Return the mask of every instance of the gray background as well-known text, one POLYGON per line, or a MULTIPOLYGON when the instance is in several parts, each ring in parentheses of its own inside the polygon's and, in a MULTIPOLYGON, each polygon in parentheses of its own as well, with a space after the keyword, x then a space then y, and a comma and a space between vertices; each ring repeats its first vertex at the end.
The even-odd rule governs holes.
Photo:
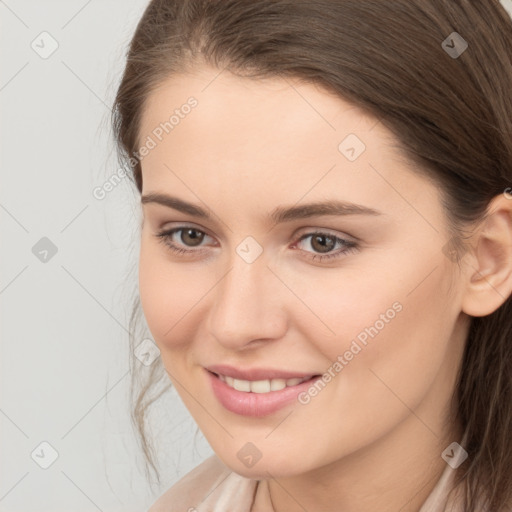
POLYGON ((0 2, 0 33, 2 49, 0 68, 1 136, 1 167, 0 212, 2 256, 0 271, 1 324, 0 386, 0 508, 1 512, 143 511, 180 476, 212 453, 200 435, 194 437, 195 424, 174 392, 162 402, 161 417, 154 416, 154 432, 161 441, 162 487, 148 485, 143 469, 143 459, 129 420, 128 401, 129 372, 127 326, 136 279, 138 207, 131 185, 126 178, 102 200, 95 199, 93 190, 119 171, 109 125, 110 106, 121 74, 125 49, 147 0, 32 0, 0 2), (45 236, 58 248, 56 253, 33 255, 32 248, 45 236), (38 51, 49 52, 54 44, 49 36, 38 36, 45 30, 59 44, 55 53, 44 59, 31 48, 32 40, 38 51), (52 449, 40 444, 46 440, 59 455, 50 467, 43 469, 38 463, 51 460, 52 449))
MULTIPOLYGON (((147 0, 0 0, 0 36, 1 40, 0 87, 1 172, 0 209, 2 260, 0 269, 1 339, 0 370, 0 512, 122 511, 144 511, 164 490, 212 452, 173 390, 151 419, 163 469, 161 486, 150 486, 144 476, 142 456, 129 420, 128 401, 129 370, 127 329, 132 293, 136 288, 136 267, 138 252, 137 227, 139 216, 136 196, 126 178, 100 201, 92 192, 118 171, 109 124, 109 110, 122 69, 124 51, 147 0), (42 466, 51 462, 53 452, 59 456, 46 470, 42 466)), ((503 1, 512 14, 512 0, 503 1)))

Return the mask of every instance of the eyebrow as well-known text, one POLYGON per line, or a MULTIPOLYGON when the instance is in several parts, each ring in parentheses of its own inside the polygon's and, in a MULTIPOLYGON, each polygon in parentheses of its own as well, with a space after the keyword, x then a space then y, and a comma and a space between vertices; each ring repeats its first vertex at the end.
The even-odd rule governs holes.
MULTIPOLYGON (((330 200, 323 202, 315 202, 303 204, 299 206, 281 206, 274 209, 267 218, 275 223, 280 223, 289 221, 317 216, 328 215, 342 216, 349 215, 369 215, 373 216, 382 215, 382 212, 365 206, 353 203, 335 200, 330 200)), ((141 197, 141 204, 156 203, 199 218, 210 220, 211 217, 208 211, 199 206, 175 197, 160 193, 149 193, 141 197)))

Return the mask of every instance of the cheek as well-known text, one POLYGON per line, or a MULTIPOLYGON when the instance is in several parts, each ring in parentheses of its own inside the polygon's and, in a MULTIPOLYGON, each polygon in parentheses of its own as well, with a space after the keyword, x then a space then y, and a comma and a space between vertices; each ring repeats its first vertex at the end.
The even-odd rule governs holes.
MULTIPOLYGON (((309 273, 305 271, 299 274, 287 276, 284 270, 279 273, 287 284, 291 282, 294 297, 288 304, 288 312, 293 318, 292 322, 303 334, 303 338, 311 343, 331 361, 335 361, 338 356, 349 350, 353 340, 357 339, 362 347, 368 346, 377 331, 379 336, 388 329, 388 325, 394 322, 397 317, 401 315, 403 294, 399 293, 397 284, 393 285, 388 276, 380 277, 380 281, 368 273, 345 268, 324 270, 316 268, 309 273)), ((291 294, 283 287, 283 298, 291 294)))
POLYGON ((439 272, 433 274, 412 292, 419 280, 419 268, 399 273, 400 281, 387 276, 372 280, 372 291, 351 302, 348 297, 351 293, 342 294, 337 318, 332 317, 336 338, 318 343, 319 337, 311 337, 330 363, 331 377, 323 390, 302 397, 305 404, 300 422, 312 422, 312 430, 324 429, 326 424, 332 424, 331 432, 323 438, 315 437, 314 443, 319 443, 322 453, 332 453, 333 439, 338 439, 342 451, 350 452, 390 430, 420 406, 431 391, 440 392, 436 399, 444 400, 442 393, 448 381, 439 383, 438 376, 442 374, 441 368, 454 358, 447 353, 451 350, 450 336, 457 312, 446 284, 447 278, 439 272), (345 444, 347 439, 351 440, 350 445, 345 444))
POLYGON ((186 316, 204 293, 198 289, 193 279, 193 273, 166 260, 162 253, 162 247, 153 248, 142 241, 139 262, 139 290, 141 305, 147 324, 159 348, 164 350, 180 346, 191 338, 182 329, 187 325, 186 316))
MULTIPOLYGON (((420 403, 431 388, 447 358, 447 354, 451 349, 450 339, 457 313, 444 277, 439 272, 433 274, 414 290, 414 274, 402 277, 400 282, 387 280, 374 281, 374 293, 361 303, 364 314, 349 310, 338 323, 339 329, 343 328, 340 321, 344 321, 349 335, 344 339, 337 354, 331 351, 330 356, 331 361, 348 350, 350 359, 341 372, 343 384, 336 388, 336 392, 339 403, 348 404, 351 410, 360 410, 362 414, 368 416, 368 411, 374 411, 375 421, 387 417, 391 420, 407 413, 404 403, 413 408, 420 403)), ((355 429, 360 419, 353 424, 355 429)))
POLYGON ((436 270, 436 254, 431 257, 410 259, 403 265, 397 257, 373 266, 368 272, 346 272, 338 277, 333 273, 314 280, 306 279, 294 291, 306 300, 308 308, 317 315, 307 314, 310 322, 301 324, 310 339, 332 364, 346 353, 348 362, 343 371, 350 369, 359 386, 368 386, 368 379, 377 379, 369 372, 369 368, 382 369, 390 379, 396 378, 396 372, 406 372, 411 379, 415 379, 414 371, 422 370, 420 376, 428 380, 442 362, 442 355, 448 348, 452 328, 458 315, 457 298, 450 288, 450 270, 443 267, 440 260, 436 270))

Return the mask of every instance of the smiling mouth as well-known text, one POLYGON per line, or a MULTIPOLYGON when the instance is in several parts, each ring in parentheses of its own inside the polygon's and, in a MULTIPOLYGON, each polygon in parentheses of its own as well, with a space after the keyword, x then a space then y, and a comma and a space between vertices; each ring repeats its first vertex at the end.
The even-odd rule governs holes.
POLYGON ((263 394, 275 391, 280 391, 286 388, 293 387, 309 380, 315 379, 321 375, 314 375, 297 378, 283 379, 279 378, 260 380, 244 380, 235 378, 214 372, 210 372, 232 389, 243 392, 263 394))

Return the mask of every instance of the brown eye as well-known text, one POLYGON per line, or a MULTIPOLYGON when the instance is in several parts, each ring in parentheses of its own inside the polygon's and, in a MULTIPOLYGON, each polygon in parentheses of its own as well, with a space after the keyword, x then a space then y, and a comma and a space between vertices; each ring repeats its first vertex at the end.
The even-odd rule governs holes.
POLYGON ((331 236, 327 236, 322 234, 317 234, 312 236, 311 243, 311 247, 316 251, 322 253, 329 252, 335 247, 336 243, 335 238, 331 236))
POLYGON ((303 235, 299 240, 298 244, 302 246, 303 251, 308 254, 308 259, 322 261, 334 258, 339 258, 358 249, 358 243, 353 241, 344 239, 326 232, 314 232, 303 235), (307 246, 314 251, 308 250, 307 246), (305 242, 308 238, 309 240, 307 244, 305 242), (339 249, 334 250, 338 245, 339 249))
POLYGON ((180 229, 181 233, 180 239, 185 245, 190 246, 196 246, 200 244, 204 238, 205 234, 198 230, 190 228, 186 229, 180 229))
POLYGON ((208 235, 202 231, 191 226, 184 226, 160 232, 156 234, 156 237, 170 249, 177 254, 183 255, 187 254, 190 255, 196 254, 203 250, 203 241, 208 235))

